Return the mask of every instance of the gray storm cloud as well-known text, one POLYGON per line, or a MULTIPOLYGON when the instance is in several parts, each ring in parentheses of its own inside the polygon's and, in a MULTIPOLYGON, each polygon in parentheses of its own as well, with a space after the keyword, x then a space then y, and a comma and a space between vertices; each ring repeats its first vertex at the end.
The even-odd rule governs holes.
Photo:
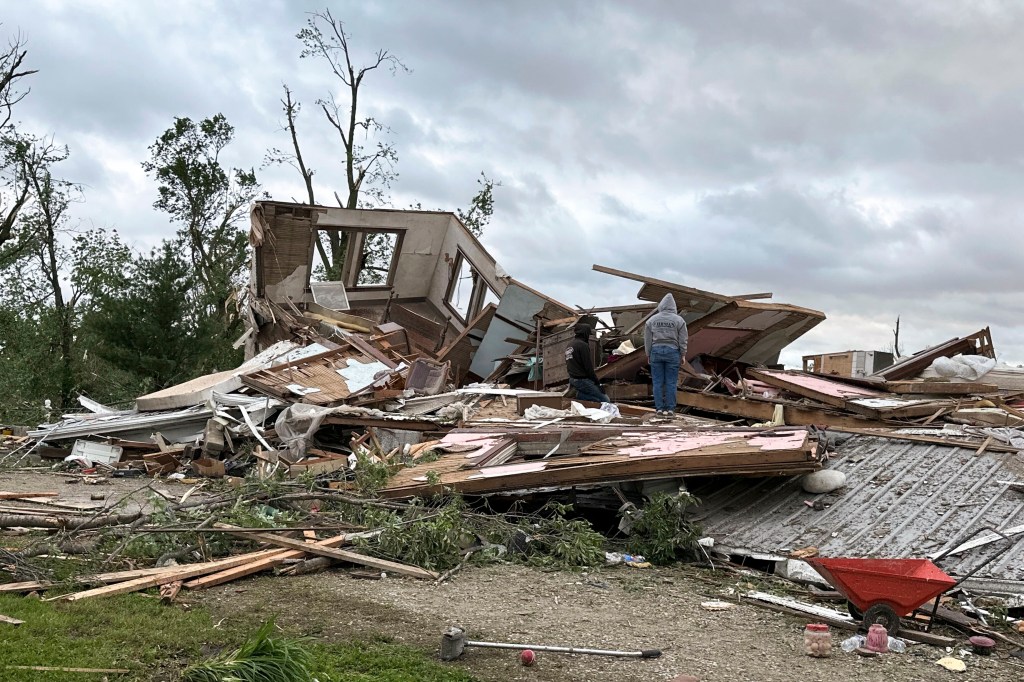
MULTIPOLYGON (((346 21, 360 56, 388 47, 414 71, 409 75, 374 74, 364 89, 365 110, 389 124, 400 158, 392 205, 451 209, 469 202, 480 170, 499 181, 494 220, 484 238, 509 272, 571 305, 631 301, 638 287, 589 271, 594 261, 727 293, 772 290, 780 300, 823 310, 831 319, 786 353, 790 362, 802 352, 886 348, 896 315, 902 315, 908 350, 992 325, 997 348, 1008 361, 1024 361, 1020 265, 1024 136, 1023 7, 1017 3, 895 2, 559 2, 476 3, 468 2, 335 2, 331 10, 346 21)), ((165 218, 151 208, 156 189, 138 168, 150 142, 178 116, 204 117, 222 111, 238 130, 227 161, 258 168, 268 147, 286 147, 278 104, 285 81, 304 104, 299 125, 323 202, 343 185, 337 145, 313 102, 336 87, 320 64, 300 59, 295 33, 316 4, 284 2, 161 3, 83 2, 22 3, 5 1, 3 31, 27 35, 32 66, 41 70, 20 113, 24 125, 71 145, 67 175, 86 185, 87 201, 74 210, 83 221, 116 226, 142 249, 173 233, 165 218)), ((275 199, 303 197, 299 177, 288 168, 269 168, 260 177, 275 199)))

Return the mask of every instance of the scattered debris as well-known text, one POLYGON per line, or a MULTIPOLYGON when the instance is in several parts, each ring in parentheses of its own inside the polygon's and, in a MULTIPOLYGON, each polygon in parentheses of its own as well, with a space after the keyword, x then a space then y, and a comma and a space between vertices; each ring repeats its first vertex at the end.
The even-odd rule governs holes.
MULTIPOLYGON (((0 593, 49 593, 46 598, 71 601, 156 588, 167 605, 183 591, 203 589, 267 571, 290 576, 344 566, 356 577, 448 581, 470 562, 514 561, 557 566, 624 565, 637 568, 689 558, 711 567, 762 566, 777 579, 835 589, 800 593, 819 599, 849 599, 856 615, 743 587, 745 602, 848 631, 879 622, 910 640, 951 647, 955 639, 928 631, 939 620, 968 633, 1012 642, 1013 611, 978 599, 1024 593, 1024 505, 1020 496, 1024 439, 1024 369, 999 365, 988 328, 899 359, 877 350, 807 355, 800 371, 778 366, 779 353, 826 318, 818 311, 770 301, 771 293, 728 296, 595 264, 594 270, 641 286, 634 304, 586 308, 567 306, 509 276, 453 215, 427 212, 361 211, 260 200, 251 213, 254 273, 242 311, 247 360, 239 366, 138 397, 132 409, 115 409, 82 397, 83 410, 31 428, 5 428, 0 440, 0 463, 44 462, 69 480, 91 485, 136 477, 138 488, 120 499, 104 490, 71 501, 50 490, 0 492, 0 528, 30 534, 28 548, 0 550, 0 566, 15 582, 0 584, 0 593), (689 341, 677 382, 678 411, 670 419, 654 414, 642 323, 666 293, 674 298, 689 327, 689 341), (563 352, 580 320, 598 330, 590 340, 596 373, 611 403, 582 403, 570 390, 563 352), (332 230, 345 232, 349 253, 336 282, 311 282, 316 234, 332 230), (37 557, 68 557, 83 547, 103 559, 101 570, 58 581, 37 557), (869 570, 877 590, 834 570, 839 556, 869 570), (370 270, 363 255, 370 246, 383 249, 384 267, 370 270), (955 584, 961 592, 953 602, 930 601, 955 584), (927 567, 929 594, 912 589, 927 567)), ((267 624, 236 656, 196 667, 185 679, 214 679, 214 668, 277 649, 267 624)), ((653 652, 610 652, 496 643, 501 648, 654 657, 653 652)), ((452 630, 444 650, 481 645, 452 630)), ((708 612, 732 608, 734 603, 714 598, 700 603, 708 612)))

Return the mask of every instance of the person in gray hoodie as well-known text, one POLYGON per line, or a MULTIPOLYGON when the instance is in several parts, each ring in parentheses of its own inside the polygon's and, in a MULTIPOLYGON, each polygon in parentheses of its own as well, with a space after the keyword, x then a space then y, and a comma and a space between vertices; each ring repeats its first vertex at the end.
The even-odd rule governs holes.
POLYGON ((656 313, 649 318, 645 325, 644 338, 645 348, 651 368, 655 407, 658 417, 673 417, 676 404, 676 391, 681 360, 685 357, 688 340, 687 326, 684 320, 677 312, 675 300, 671 294, 666 294, 658 305, 656 313))

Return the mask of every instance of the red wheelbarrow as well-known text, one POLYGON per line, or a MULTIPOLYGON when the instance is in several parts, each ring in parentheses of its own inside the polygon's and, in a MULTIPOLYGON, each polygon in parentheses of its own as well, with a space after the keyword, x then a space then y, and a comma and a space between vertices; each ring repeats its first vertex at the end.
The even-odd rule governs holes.
POLYGON ((934 600, 927 628, 929 632, 938 608, 940 595, 954 588, 1010 548, 1015 542, 999 531, 991 528, 980 528, 951 545, 950 549, 934 559, 940 561, 970 538, 984 531, 992 532, 1008 543, 999 552, 995 553, 958 580, 953 578, 928 559, 812 558, 805 560, 838 591, 847 598, 851 615, 862 622, 865 628, 877 623, 883 625, 892 637, 899 631, 900 617, 909 615, 922 606, 934 600))

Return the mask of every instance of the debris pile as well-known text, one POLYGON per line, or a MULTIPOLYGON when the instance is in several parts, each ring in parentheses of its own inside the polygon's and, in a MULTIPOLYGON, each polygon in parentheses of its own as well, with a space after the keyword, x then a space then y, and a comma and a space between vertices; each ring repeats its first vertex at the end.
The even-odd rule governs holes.
MULTIPOLYGON (((648 551, 670 561, 682 545, 709 563, 758 563, 794 581, 824 583, 803 560, 816 556, 950 557, 944 569, 970 589, 1007 598, 1024 593, 1020 539, 1023 535, 1024 370, 998 365, 988 328, 900 359, 857 351, 808 356, 801 371, 779 366, 780 351, 825 319, 819 311, 769 301, 771 293, 727 296, 598 265, 594 270, 640 284, 637 304, 587 308, 569 307, 508 276, 456 218, 445 213, 345 210, 265 201, 253 208, 251 239, 255 252, 244 334, 237 342, 249 359, 239 366, 138 397, 133 410, 115 410, 82 396, 82 411, 24 431, 4 431, 2 461, 13 467, 37 457, 87 485, 136 476, 143 502, 130 495, 61 507, 48 491, 16 493, 0 515, 2 529, 45 529, 32 551, 6 552, 0 562, 15 581, 0 585, 0 592, 50 591, 57 584, 29 560, 41 551, 66 552, 82 541, 103 552, 103 564, 74 578, 80 589, 54 597, 74 600, 159 587, 162 599, 265 571, 300 573, 342 563, 375 578, 385 575, 444 580, 474 556, 601 563, 604 539, 576 515, 595 508, 620 520, 610 534, 624 540, 651 501, 687 494, 689 526, 683 543, 673 520, 671 551, 648 551), (670 420, 651 409, 651 378, 643 342, 644 322, 666 294, 674 299, 690 330, 677 382, 678 413, 670 420), (570 390, 564 352, 580 322, 598 330, 590 339, 594 365, 611 403, 580 402, 570 390), (313 239, 324 229, 343 233, 349 255, 336 282, 311 282, 313 239), (150 564, 111 571, 144 536, 151 539, 150 564), (1005 555, 984 564, 971 551, 1006 537, 1005 555), (368 266, 370 249, 384 250, 384 267, 368 266), (1000 533, 977 535, 987 525, 1000 533)), ((749 598, 799 613, 794 605, 749 598)))

